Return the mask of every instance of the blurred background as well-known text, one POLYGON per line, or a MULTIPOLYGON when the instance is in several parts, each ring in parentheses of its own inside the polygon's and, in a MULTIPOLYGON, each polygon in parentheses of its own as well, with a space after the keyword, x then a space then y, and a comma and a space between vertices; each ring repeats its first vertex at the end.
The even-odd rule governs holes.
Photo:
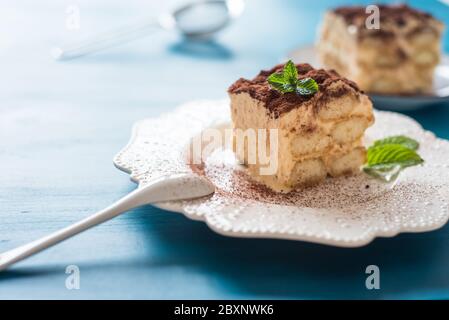
MULTIPOLYGON (((262 69, 278 63, 293 49, 314 42, 320 19, 326 9, 344 4, 371 4, 371 1, 352 1, 246 0, 243 14, 214 39, 205 43, 189 42, 174 31, 159 31, 137 40, 87 56, 67 61, 56 61, 51 55, 52 48, 171 10, 187 1, 125 0, 15 1, 0 0, 0 160, 3 170, 0 174, 0 252, 59 228, 107 205, 136 187, 113 167, 111 159, 128 141, 132 124, 142 118, 156 116, 192 99, 220 99, 225 97, 228 86, 239 77, 252 77, 262 69)), ((229 239, 214 234, 204 225, 148 207, 116 219, 25 262, 16 270, 0 275, 1 286, 0 298, 29 297, 95 298, 126 297, 169 298, 278 298, 373 297, 363 287, 363 266, 373 258, 388 270, 385 277, 392 281, 376 297, 446 297, 448 282, 444 267, 449 261, 449 253, 437 239, 446 238, 448 228, 426 235, 406 235, 390 240, 380 239, 368 247, 351 251, 308 244, 278 241, 229 239), (84 271, 84 286, 91 289, 73 293, 63 288, 64 266, 76 262, 84 271), (112 286, 102 269, 111 273, 126 292, 112 286), (425 279, 409 282, 413 274, 425 274, 425 279), (39 294, 29 290, 37 286, 42 289, 39 294), (400 253, 402 259, 396 259, 393 250, 400 253), (401 268, 411 264, 415 266, 407 271, 401 268), (261 277, 266 277, 265 283, 257 283, 261 277), (402 248, 415 245, 410 252, 402 248)), ((449 104, 439 104, 408 114, 441 137, 449 138, 449 104)), ((415 0, 406 3, 428 11, 449 25, 449 7, 440 0, 415 0)), ((442 47, 449 53, 448 31, 442 47)))
MULTIPOLYGON (((69 43, 146 18, 154 17, 193 0, 173 1, 130 0, 125 4, 120 1, 44 1, 37 5, 32 1, 22 1, 18 3, 2 0, 0 16, 0 50, 2 65, 0 96, 4 105, 19 104, 13 109, 29 108, 31 100, 35 111, 38 107, 50 108, 48 112, 56 111, 61 112, 66 108, 53 106, 62 103, 88 115, 92 111, 88 121, 101 122, 104 117, 113 118, 117 113, 121 114, 121 128, 126 130, 131 122, 142 117, 153 115, 187 100, 202 98, 223 98, 227 87, 239 76, 252 77, 261 69, 279 62, 294 48, 314 42, 317 28, 324 10, 342 4, 369 4, 371 1, 294 1, 246 0, 245 12, 213 41, 206 44, 191 44, 174 31, 157 31, 144 38, 82 58, 60 63, 51 58, 50 52, 53 47, 65 43, 69 43)), ((443 21, 449 21, 449 7, 438 0, 424 1, 407 1, 410 5, 429 11, 443 21)), ((444 130, 437 125, 434 130, 442 136, 444 130)), ((447 51, 449 41, 445 41, 444 47, 447 51)), ((427 119, 423 116, 422 120, 426 126, 427 119)))

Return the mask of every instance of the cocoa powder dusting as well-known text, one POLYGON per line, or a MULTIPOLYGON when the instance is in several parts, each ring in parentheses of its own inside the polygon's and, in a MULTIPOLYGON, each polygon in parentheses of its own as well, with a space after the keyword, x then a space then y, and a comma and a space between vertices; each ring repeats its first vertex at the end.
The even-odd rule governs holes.
POLYGON ((309 105, 318 110, 332 98, 340 97, 346 94, 354 94, 363 93, 354 82, 342 77, 334 70, 315 69, 309 64, 295 64, 298 71, 299 79, 307 78, 311 78, 315 80, 319 87, 319 91, 313 95, 307 96, 299 95, 295 93, 281 93, 271 88, 266 79, 273 73, 281 72, 284 66, 282 63, 268 70, 263 70, 252 80, 241 78, 229 87, 228 92, 230 94, 248 93, 252 98, 263 102, 269 114, 275 118, 277 118, 282 114, 305 105, 309 105), (330 86, 337 82, 341 83, 330 90, 330 86))
MULTIPOLYGON (((216 188, 215 195, 223 198, 259 202, 263 203, 301 207, 328 208, 329 207, 346 207, 348 204, 365 203, 389 191, 389 187, 384 184, 377 184, 377 188, 372 188, 368 192, 366 187, 368 180, 371 184, 376 185, 365 175, 361 175, 336 178, 329 178, 317 185, 305 187, 299 187, 289 193, 278 193, 273 191, 264 185, 254 181, 248 173, 235 165, 231 165, 218 162, 209 158, 205 163, 197 164, 188 164, 193 172, 209 180, 216 188), (326 196, 325 200, 323 197, 324 193, 326 196)), ((215 157, 221 153, 226 151, 221 151, 215 157)))

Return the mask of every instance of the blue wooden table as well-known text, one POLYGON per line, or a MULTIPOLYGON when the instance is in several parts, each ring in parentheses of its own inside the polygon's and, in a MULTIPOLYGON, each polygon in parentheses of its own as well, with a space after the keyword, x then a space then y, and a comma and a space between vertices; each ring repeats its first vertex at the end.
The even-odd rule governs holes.
MULTIPOLYGON (((53 45, 128 22, 144 14, 152 16, 175 3, 156 1, 41 1, 7 2, 0 0, 0 165, 0 252, 12 248, 70 224, 106 206, 135 188, 126 175, 114 168, 111 159, 128 141, 132 124, 139 119, 158 115, 187 100, 224 97, 228 85, 241 76, 249 76, 278 62, 291 48, 312 42, 320 16, 326 7, 338 5, 342 1, 248 0, 245 14, 213 43, 200 47, 187 43, 174 34, 161 32, 144 39, 88 57, 63 63, 53 61, 48 53, 53 45), (80 11, 80 29, 66 28, 68 6, 74 4, 80 11)), ((148 206, 128 213, 80 235, 23 262, 0 274, 0 299, 27 298, 87 299, 96 298, 184 298, 199 299, 318 298, 449 298, 449 226, 430 233, 401 235, 391 239, 378 239, 366 247, 355 249, 342 249, 306 243, 276 240, 234 239, 217 235, 200 222, 191 221, 181 215, 160 210, 148 206), (365 268, 371 264, 379 265, 381 275, 381 290, 367 290, 365 268), (80 272, 80 290, 68 290, 65 286, 67 265, 78 265, 80 272)), ((449 139, 449 105, 438 105, 428 109, 408 114, 439 136, 449 139)), ((414 5, 428 10, 449 24, 449 8, 436 1, 410 1, 414 5)), ((445 51, 449 49, 446 36, 445 51)))

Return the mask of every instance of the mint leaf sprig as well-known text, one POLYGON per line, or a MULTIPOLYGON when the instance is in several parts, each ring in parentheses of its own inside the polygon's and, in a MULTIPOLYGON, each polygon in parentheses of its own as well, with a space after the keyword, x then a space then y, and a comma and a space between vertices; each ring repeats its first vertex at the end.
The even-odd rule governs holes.
POLYGON ((367 162, 363 167, 364 172, 372 176, 387 182, 395 180, 403 169, 412 166, 422 164, 424 161, 417 152, 419 145, 417 141, 408 137, 400 135, 401 136, 394 136, 375 141, 373 145, 368 148, 367 153, 367 162))
POLYGON ((296 94, 305 96, 314 94, 319 91, 319 87, 315 80, 311 78, 298 79, 298 73, 295 65, 290 59, 285 65, 282 72, 274 73, 269 76, 267 80, 271 87, 276 90, 282 93, 295 92, 296 94))

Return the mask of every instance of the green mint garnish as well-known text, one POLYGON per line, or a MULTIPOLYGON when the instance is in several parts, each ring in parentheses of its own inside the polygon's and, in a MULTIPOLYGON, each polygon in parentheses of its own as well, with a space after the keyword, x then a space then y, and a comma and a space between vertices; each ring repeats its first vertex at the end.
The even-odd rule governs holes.
POLYGON ((367 162, 363 168, 364 172, 370 175, 388 182, 397 178, 399 174, 404 168, 421 164, 425 161, 420 157, 416 151, 419 147, 419 143, 413 139, 403 136, 393 136, 387 138, 375 141, 373 145, 368 148, 367 153, 367 162))
POLYGON ((374 146, 378 146, 386 144, 398 144, 413 150, 418 150, 419 146, 419 143, 415 140, 405 136, 401 135, 397 136, 394 136, 379 140, 375 141, 374 146))
POLYGON ((294 92, 299 95, 312 95, 318 91, 319 89, 318 85, 314 79, 310 78, 298 79, 298 73, 295 65, 290 59, 285 65, 282 72, 274 73, 269 76, 267 80, 273 89, 277 90, 283 93, 294 92))
POLYGON ((298 86, 297 84, 296 92, 301 95, 311 95, 317 92, 319 89, 318 85, 314 79, 310 78, 306 78, 298 81, 298 86))

